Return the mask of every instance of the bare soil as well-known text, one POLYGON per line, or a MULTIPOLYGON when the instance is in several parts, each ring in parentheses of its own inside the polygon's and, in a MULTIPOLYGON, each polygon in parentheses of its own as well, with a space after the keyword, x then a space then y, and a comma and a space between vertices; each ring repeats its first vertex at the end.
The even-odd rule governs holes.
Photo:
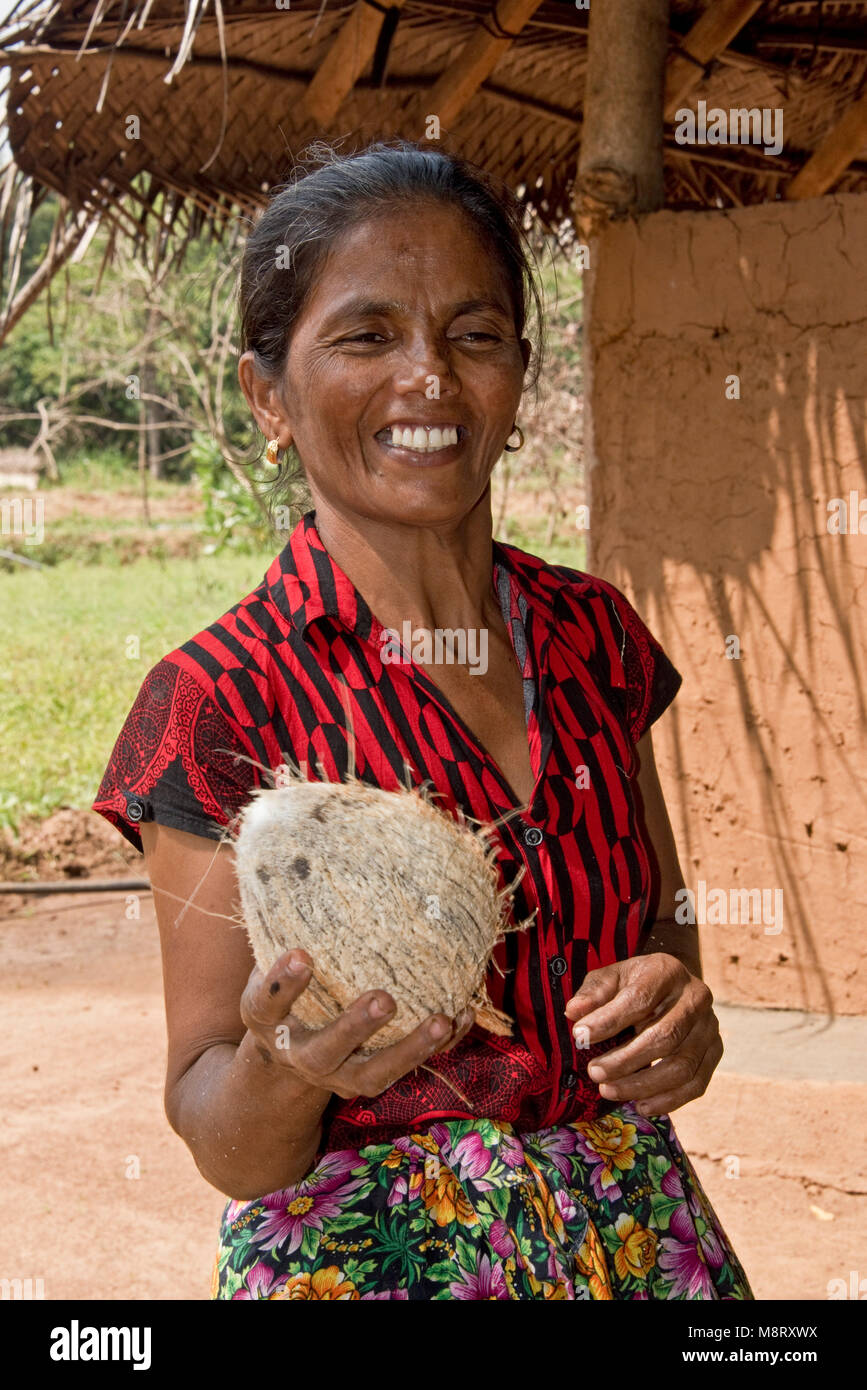
MULTIPOLYGON (((0 828, 0 881, 7 882, 97 878, 139 877, 144 875, 142 856, 113 826, 89 809, 62 808, 42 820, 34 819, 21 822, 17 836, 6 828, 0 828)), ((15 896, 13 905, 18 909, 22 901, 15 896)))

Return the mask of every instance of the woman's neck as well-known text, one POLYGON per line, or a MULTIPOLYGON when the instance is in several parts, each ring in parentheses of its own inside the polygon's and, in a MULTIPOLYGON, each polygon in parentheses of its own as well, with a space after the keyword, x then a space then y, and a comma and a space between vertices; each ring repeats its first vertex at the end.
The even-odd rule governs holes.
POLYGON ((399 629, 403 621, 429 630, 483 626, 496 604, 492 589, 492 524, 489 489, 469 515, 446 526, 415 526, 368 518, 340 510, 320 498, 315 498, 315 525, 330 556, 364 597, 370 609, 384 626, 399 629))

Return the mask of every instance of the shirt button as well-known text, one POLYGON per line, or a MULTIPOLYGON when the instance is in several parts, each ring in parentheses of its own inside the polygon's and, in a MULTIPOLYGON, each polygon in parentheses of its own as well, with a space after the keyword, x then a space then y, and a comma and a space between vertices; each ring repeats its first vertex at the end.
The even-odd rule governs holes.
POLYGON ((574 1088, 578 1080, 578 1074, 571 1070, 565 1074, 562 1080, 562 1085, 564 1090, 570 1090, 574 1088))
POLYGON ((565 974, 568 968, 567 960, 561 956, 556 956, 550 961, 549 966, 552 974, 559 977, 565 974))
POLYGON ((542 831, 536 827, 526 827, 523 835, 524 843, 531 847, 535 847, 542 843, 544 837, 542 831))
POLYGON ((142 819, 144 812, 144 803, 137 799, 132 798, 127 801, 127 818, 136 823, 142 819))

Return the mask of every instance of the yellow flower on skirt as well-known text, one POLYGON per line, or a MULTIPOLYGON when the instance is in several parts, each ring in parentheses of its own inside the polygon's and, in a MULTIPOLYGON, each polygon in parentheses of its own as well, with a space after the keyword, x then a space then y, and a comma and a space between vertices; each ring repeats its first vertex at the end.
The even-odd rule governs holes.
POLYGON ((425 1177, 422 1184, 421 1193, 425 1206, 432 1214, 438 1226, 445 1227, 456 1221, 461 1225, 468 1227, 478 1225, 479 1219, 465 1194, 458 1184, 454 1174, 448 1167, 442 1164, 436 1177, 425 1177))
POLYGON ((582 1132, 601 1158, 606 1159, 611 1167, 615 1167, 623 1171, 631 1168, 636 1160, 634 1146, 637 1136, 637 1130, 634 1124, 626 1122, 617 1114, 608 1114, 594 1121, 576 1122, 574 1126, 582 1132))
POLYGON ((561 1242, 565 1240, 565 1226, 556 1205, 555 1199, 538 1165, 525 1155, 525 1164, 535 1179, 536 1193, 530 1192, 530 1200, 541 1221, 542 1230, 546 1238, 561 1242))
POLYGON ((576 1268, 587 1280, 592 1299, 598 1301, 613 1301, 614 1297, 607 1268, 604 1248, 594 1224, 589 1222, 585 1238, 578 1251, 576 1259, 576 1268))
POLYGON ((632 1215, 623 1212, 618 1218, 615 1224, 616 1233, 622 1244, 615 1254, 614 1259, 616 1272, 621 1279, 626 1278, 629 1273, 642 1279, 656 1263, 657 1236, 651 1231, 637 1223, 632 1215))
POLYGON ((311 1275, 305 1272, 290 1277, 286 1284, 272 1295, 271 1301, 348 1301, 359 1300, 360 1296, 354 1283, 343 1278, 342 1271, 336 1266, 331 1266, 314 1271, 311 1275))

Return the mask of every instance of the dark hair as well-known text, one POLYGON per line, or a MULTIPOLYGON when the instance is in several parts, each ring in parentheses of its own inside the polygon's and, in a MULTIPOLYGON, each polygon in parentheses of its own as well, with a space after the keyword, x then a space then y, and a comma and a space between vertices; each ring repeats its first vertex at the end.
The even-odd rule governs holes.
MULTIPOLYGON (((466 215, 502 267, 509 285, 518 337, 529 337, 533 346, 528 385, 537 386, 544 349, 542 294, 537 264, 524 227, 524 211, 513 193, 482 170, 457 156, 416 143, 398 140, 372 144, 357 153, 341 154, 334 146, 318 142, 309 148, 286 182, 277 188, 247 237, 239 279, 240 352, 252 350, 258 374, 275 381, 284 369, 294 329, 311 294, 316 273, 340 236, 374 216, 406 208, 408 200, 431 199, 454 206, 466 215)), ((299 469, 283 466, 268 491, 276 498, 299 479, 299 469)))

